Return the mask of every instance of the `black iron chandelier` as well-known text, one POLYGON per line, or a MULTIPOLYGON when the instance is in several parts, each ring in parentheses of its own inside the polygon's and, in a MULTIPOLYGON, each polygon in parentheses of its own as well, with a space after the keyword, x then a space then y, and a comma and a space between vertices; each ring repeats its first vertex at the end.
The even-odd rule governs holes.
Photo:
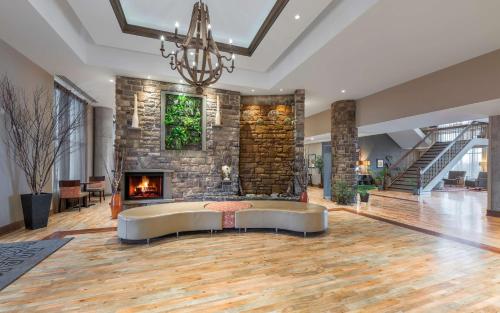
MULTIPOLYGON (((170 65, 172 70, 177 70, 184 80, 191 85, 196 87, 196 92, 202 94, 203 88, 217 82, 220 78, 224 69, 229 73, 234 72, 234 65, 235 55, 233 51, 230 57, 221 54, 212 35, 208 6, 202 0, 198 0, 194 5, 188 32, 183 42, 178 35, 178 22, 175 26, 175 34, 172 40, 178 49, 166 55, 164 45, 165 37, 161 36, 161 53, 164 58, 170 58, 170 65)), ((232 40, 228 41, 232 46, 232 40)))

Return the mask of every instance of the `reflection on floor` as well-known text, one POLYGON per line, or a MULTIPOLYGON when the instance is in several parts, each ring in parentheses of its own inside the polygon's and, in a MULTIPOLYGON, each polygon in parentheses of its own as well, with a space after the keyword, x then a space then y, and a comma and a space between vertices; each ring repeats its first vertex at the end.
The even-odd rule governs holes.
MULTIPOLYGON (((500 218, 486 216, 487 198, 487 192, 469 191, 462 190, 450 192, 435 192, 421 196, 416 196, 406 193, 390 191, 373 191, 368 204, 363 203, 350 207, 358 212, 376 216, 452 236, 495 247, 500 248, 500 218)), ((322 189, 310 187, 309 192, 311 201, 323 204, 331 208, 337 207, 332 202, 322 199, 322 189)))

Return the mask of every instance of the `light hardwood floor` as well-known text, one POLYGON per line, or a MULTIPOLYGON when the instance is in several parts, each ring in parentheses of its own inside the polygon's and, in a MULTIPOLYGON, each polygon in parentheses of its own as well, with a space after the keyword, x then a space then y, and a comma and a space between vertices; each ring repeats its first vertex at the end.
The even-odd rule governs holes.
MULTIPOLYGON (((331 211, 329 215, 330 229, 324 234, 305 238, 289 233, 257 232, 241 233, 224 231, 211 237, 208 233, 186 234, 178 239, 171 237, 156 240, 150 245, 122 245, 113 231, 94 234, 76 234, 73 240, 0 293, 0 312, 500 312, 500 254, 476 248, 344 211, 331 211)), ((105 204, 77 211, 54 215, 48 229, 39 231, 20 231, 0 238, 2 242, 43 238, 52 232, 62 230, 113 226, 115 222, 109 220, 109 208, 105 204)), ((311 190, 312 202, 322 202, 311 190)), ((323 202, 333 209, 333 203, 323 202)))

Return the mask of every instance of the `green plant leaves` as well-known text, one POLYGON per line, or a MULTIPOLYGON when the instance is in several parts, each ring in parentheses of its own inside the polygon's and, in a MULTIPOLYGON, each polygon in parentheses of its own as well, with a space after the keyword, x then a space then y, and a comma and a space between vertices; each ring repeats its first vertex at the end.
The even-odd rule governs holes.
POLYGON ((183 95, 172 95, 167 93, 164 119, 165 131, 165 145, 167 149, 176 150, 181 150, 187 147, 200 144, 202 140, 202 99, 198 97, 194 97, 183 95))

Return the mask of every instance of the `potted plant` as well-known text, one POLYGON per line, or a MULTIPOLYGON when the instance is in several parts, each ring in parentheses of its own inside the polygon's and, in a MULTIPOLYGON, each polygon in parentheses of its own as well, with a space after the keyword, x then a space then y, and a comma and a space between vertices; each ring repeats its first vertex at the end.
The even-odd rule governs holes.
POLYGON ((111 214, 111 219, 116 219, 118 215, 122 210, 122 205, 120 189, 120 184, 123 173, 124 163, 125 150, 117 151, 115 148, 114 160, 113 164, 113 168, 110 172, 105 162, 104 165, 111 188, 112 195, 110 204, 111 214))
POLYGON ((323 188, 323 175, 322 177, 323 171, 323 167, 324 165, 323 160, 321 156, 318 156, 315 161, 314 164, 314 166, 318 169, 320 176, 320 188, 323 188))
POLYGON ((336 183, 335 183, 333 192, 334 198, 335 198, 337 203, 343 205, 347 205, 351 204, 355 202, 356 193, 353 187, 348 185, 345 181, 340 181, 336 183))
POLYGON ((369 194, 367 189, 361 188, 363 189, 358 189, 358 192, 360 197, 360 201, 363 202, 367 203, 369 200, 369 194))
POLYGON ((61 92, 54 100, 52 96, 52 90, 47 88, 37 88, 28 97, 24 90, 16 88, 5 75, 0 82, 0 109, 4 112, 5 134, 4 140, 9 150, 9 155, 23 173, 31 193, 20 195, 24 218, 25 228, 34 229, 42 228, 47 226, 49 213, 52 201, 52 193, 44 192, 44 189, 51 179, 52 169, 57 159, 71 148, 69 140, 74 131, 80 127, 84 118, 84 113, 69 114, 71 107, 68 103, 69 95, 61 92))

